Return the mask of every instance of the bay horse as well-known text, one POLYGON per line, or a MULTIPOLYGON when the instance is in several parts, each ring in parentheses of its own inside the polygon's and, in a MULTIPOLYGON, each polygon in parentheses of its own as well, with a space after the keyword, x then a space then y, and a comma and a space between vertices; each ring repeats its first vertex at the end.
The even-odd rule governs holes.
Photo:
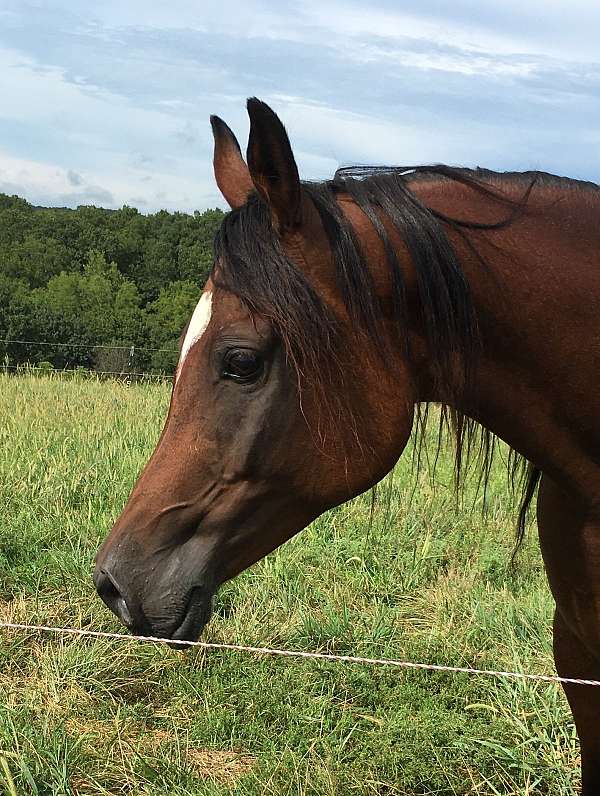
MULTIPOLYGON (((572 678, 600 679, 600 391, 593 388, 600 376, 600 189, 595 185, 539 173, 498 173, 441 166, 340 169, 329 182, 301 182, 289 139, 279 117, 255 97, 249 100, 250 131, 246 162, 234 134, 219 117, 212 117, 215 180, 231 208, 216 237, 214 266, 184 335, 167 418, 156 449, 139 477, 125 507, 97 555, 94 578, 99 595, 134 633, 195 640, 208 620, 217 588, 305 527, 322 512, 367 490, 391 470, 408 441, 419 405, 440 402, 455 432, 457 465, 481 443, 489 458, 491 434, 503 440, 528 464, 520 526, 538 485, 537 514, 541 550, 555 603, 554 648, 557 672, 572 678), (483 443, 474 436, 481 426, 483 443)), ((581 744, 583 795, 600 794, 600 688, 566 685, 581 744)))

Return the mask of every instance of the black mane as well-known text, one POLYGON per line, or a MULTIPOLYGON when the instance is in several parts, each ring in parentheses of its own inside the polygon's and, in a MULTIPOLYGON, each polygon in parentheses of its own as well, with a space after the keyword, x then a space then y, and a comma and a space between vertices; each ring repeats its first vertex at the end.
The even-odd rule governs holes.
MULTIPOLYGON (((414 263, 425 331, 430 351, 435 352, 434 373, 440 390, 451 401, 469 383, 480 347, 477 321, 466 278, 446 232, 449 228, 459 233, 477 256, 481 258, 467 237, 467 231, 501 229, 525 211, 533 185, 548 185, 580 190, 600 190, 592 183, 570 180, 539 172, 499 173, 480 169, 472 170, 439 165, 422 167, 358 167, 338 169, 332 180, 302 185, 315 204, 332 249, 339 289, 356 329, 368 333, 383 352, 385 344, 380 327, 381 312, 370 273, 353 229, 340 209, 337 198, 340 193, 348 194, 372 223, 384 246, 393 281, 393 300, 399 336, 405 346, 409 343, 404 333, 407 308, 403 271, 380 215, 386 216, 405 242, 414 263), (424 205, 411 190, 412 184, 425 180, 449 180, 466 186, 498 204, 505 211, 501 221, 490 224, 451 218, 424 205), (522 186, 521 199, 510 198, 501 188, 507 181, 522 186), (461 376, 457 384, 457 362, 461 376)), ((322 387, 324 378, 335 378, 329 365, 336 362, 337 334, 335 320, 301 271, 287 258, 272 227, 270 211, 257 195, 251 195, 245 205, 227 214, 215 240, 215 265, 212 276, 216 284, 239 297, 251 310, 271 321, 298 373, 299 386, 308 381, 322 387)), ((485 490, 496 442, 492 434, 458 411, 442 407, 442 423, 451 426, 455 439, 455 473, 459 484, 463 462, 474 454, 479 460, 485 490)), ((526 513, 539 479, 539 472, 513 453, 511 467, 512 477, 522 472, 524 493, 519 519, 519 536, 523 535, 526 513)))

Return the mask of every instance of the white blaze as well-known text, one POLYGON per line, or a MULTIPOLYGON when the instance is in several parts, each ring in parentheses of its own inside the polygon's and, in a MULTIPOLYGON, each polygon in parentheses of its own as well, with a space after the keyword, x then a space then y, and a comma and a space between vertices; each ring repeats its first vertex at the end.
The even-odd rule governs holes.
POLYGON ((208 289, 202 295, 192 315, 182 347, 177 372, 177 378, 180 373, 186 357, 192 347, 203 335, 210 321, 212 308, 212 292, 208 289))

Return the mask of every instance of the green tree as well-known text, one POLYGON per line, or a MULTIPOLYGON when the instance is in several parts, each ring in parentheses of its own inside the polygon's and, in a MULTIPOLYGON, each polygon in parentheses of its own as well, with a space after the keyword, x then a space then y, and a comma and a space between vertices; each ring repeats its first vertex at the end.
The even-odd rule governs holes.
POLYGON ((189 281, 180 281, 173 283, 160 291, 158 299, 149 305, 147 318, 148 336, 149 346, 159 349, 166 349, 172 353, 161 351, 154 351, 151 358, 151 368, 161 370, 172 371, 177 361, 177 345, 182 332, 189 319, 199 299, 201 291, 197 285, 189 281))
POLYGON ((70 255, 68 250, 62 243, 51 237, 41 240, 31 233, 27 233, 22 241, 5 244, 0 248, 0 264, 3 272, 8 276, 25 280, 34 288, 45 285, 50 277, 69 267, 70 261, 70 255))
POLYGON ((0 354, 9 354, 14 362, 49 360, 56 367, 99 364, 103 356, 104 369, 115 369, 124 356, 129 362, 131 345, 135 347, 136 367, 172 368, 176 356, 160 354, 150 357, 143 347, 175 348, 179 336, 194 307, 212 265, 214 236, 224 216, 218 209, 190 214, 163 211, 145 216, 127 205, 116 211, 90 206, 76 208, 36 208, 20 197, 0 195, 0 339, 31 339, 35 344, 5 344, 0 354), (110 350, 93 346, 124 346, 127 356, 98 352, 110 350))
POLYGON ((114 331, 113 338, 116 343, 143 346, 145 342, 146 325, 145 324, 146 314, 141 307, 141 297, 135 284, 127 280, 123 280, 116 292, 114 300, 114 331))

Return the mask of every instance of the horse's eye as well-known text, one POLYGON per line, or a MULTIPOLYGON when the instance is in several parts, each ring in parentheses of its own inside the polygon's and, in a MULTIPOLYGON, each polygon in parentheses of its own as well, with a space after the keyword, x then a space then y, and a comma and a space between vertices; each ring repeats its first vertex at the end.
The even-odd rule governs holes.
POLYGON ((224 359, 223 376, 239 382, 248 382, 253 380, 259 376, 262 371, 263 362, 261 358, 256 352, 246 349, 235 349, 228 352, 224 359))

